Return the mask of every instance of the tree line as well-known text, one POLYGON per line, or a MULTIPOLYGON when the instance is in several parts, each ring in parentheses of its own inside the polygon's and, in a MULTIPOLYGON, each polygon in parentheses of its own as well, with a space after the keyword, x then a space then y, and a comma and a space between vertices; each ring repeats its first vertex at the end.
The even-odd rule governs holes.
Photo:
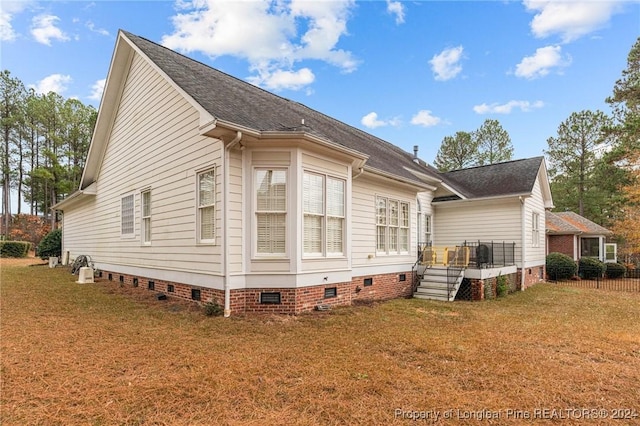
MULTIPOLYGON (((610 116, 601 111, 584 110, 573 113, 558 126, 557 135, 548 138, 545 153, 549 167, 552 192, 556 211, 573 211, 601 225, 612 229, 625 248, 622 252, 640 254, 640 37, 632 47, 627 59, 627 68, 623 70, 621 78, 615 82, 612 95, 605 99, 612 111, 610 116)), ((513 153, 510 137, 497 120, 486 120, 478 130, 471 132, 460 131, 443 139, 433 165, 442 172, 463 168, 511 160, 513 153)))
POLYGON ((17 214, 23 213, 23 201, 26 203, 29 215, 41 214, 53 223, 55 219, 50 207, 78 188, 97 115, 96 109, 73 98, 66 99, 56 93, 39 94, 32 88, 27 88, 18 78, 12 77, 8 70, 3 70, 0 76, 0 152, 1 166, 0 183, 2 187, 2 225, 3 235, 8 235, 11 224, 11 192, 18 194, 17 214))

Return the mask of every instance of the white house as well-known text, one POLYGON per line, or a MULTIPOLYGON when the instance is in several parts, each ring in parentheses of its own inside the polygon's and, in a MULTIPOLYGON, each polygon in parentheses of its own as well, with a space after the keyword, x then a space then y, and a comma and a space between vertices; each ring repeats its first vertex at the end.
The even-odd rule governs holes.
POLYGON ((349 304, 360 299, 380 299, 411 296, 416 289, 415 273, 423 280, 419 287, 427 287, 424 267, 462 266, 459 276, 479 281, 510 273, 517 287, 522 289, 543 277, 545 248, 544 216, 552 204, 544 160, 540 157, 451 172, 441 173, 398 147, 305 106, 273 94, 123 30, 118 36, 80 188, 53 208, 63 212, 63 248, 72 258, 88 254, 105 277, 183 298, 224 303, 225 313, 251 311, 297 313, 323 305, 349 304), (434 255, 426 260, 424 246, 434 255))

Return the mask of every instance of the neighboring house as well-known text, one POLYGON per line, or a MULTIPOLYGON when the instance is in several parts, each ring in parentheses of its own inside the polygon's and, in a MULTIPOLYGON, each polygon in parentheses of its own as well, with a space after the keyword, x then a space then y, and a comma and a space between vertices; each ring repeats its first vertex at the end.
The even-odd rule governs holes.
POLYGON ((544 212, 553 207, 544 159, 539 157, 441 174, 413 155, 383 140, 302 105, 263 90, 140 37, 123 31, 119 32, 93 137, 79 189, 53 208, 63 212, 63 249, 71 258, 88 254, 104 277, 189 299, 217 301, 225 306, 225 316, 233 312, 299 313, 323 305, 346 305, 360 299, 374 300, 412 296, 420 279, 418 293, 431 298, 429 280, 438 281, 439 266, 454 279, 448 283, 446 299, 452 300, 463 277, 470 279, 476 291, 499 275, 508 275, 516 288, 522 289, 543 279, 545 259, 544 212))
POLYGON ((547 253, 557 252, 565 254, 577 261, 582 257, 594 257, 604 262, 617 262, 616 243, 606 243, 606 237, 611 236, 613 232, 591 221, 576 213, 570 211, 564 212, 553 212, 547 211, 546 216, 547 248, 547 253))

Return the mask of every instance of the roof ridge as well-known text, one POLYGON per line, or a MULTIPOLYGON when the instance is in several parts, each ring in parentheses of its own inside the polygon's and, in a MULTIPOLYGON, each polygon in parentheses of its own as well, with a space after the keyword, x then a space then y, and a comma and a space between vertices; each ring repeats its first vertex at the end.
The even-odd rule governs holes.
POLYGON ((523 158, 509 160, 496 163, 487 164, 481 165, 477 165, 460 169, 457 169, 444 172, 439 172, 443 174, 464 171, 482 168, 490 167, 512 163, 519 162, 527 161, 531 161, 540 159, 540 160, 544 158, 544 156, 537 156, 533 157, 523 158))

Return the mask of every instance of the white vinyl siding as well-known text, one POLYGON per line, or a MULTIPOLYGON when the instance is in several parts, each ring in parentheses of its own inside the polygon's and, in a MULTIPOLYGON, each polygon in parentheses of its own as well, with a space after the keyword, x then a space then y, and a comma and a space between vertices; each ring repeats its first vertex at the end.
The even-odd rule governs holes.
POLYGON ((122 237, 133 237, 134 235, 135 212, 134 203, 134 195, 130 194, 121 198, 121 233, 122 237))
POLYGON ((434 203, 435 208, 433 228, 434 237, 433 246, 446 246, 450 247, 462 244, 466 241, 475 241, 516 242, 516 262, 520 262, 522 242, 522 224, 521 220, 522 208, 521 202, 517 199, 470 202, 458 202, 442 204, 434 203))
POLYGON ((345 181, 327 176, 314 173, 304 172, 303 177, 303 213, 304 217, 303 224, 304 229, 303 242, 303 250, 305 255, 318 256, 343 254, 345 203, 345 181))
POLYGON ((409 250, 409 204, 405 202, 378 196, 376 199, 376 237, 377 235, 376 248, 377 252, 383 254, 394 254, 407 253, 409 250))
POLYGON ((141 193, 141 224, 142 232, 141 230, 142 240, 143 244, 151 244, 151 190, 146 190, 141 193))
POLYGON ((284 256, 286 252, 286 243, 287 229, 286 225, 287 201, 286 170, 270 169, 255 169, 255 186, 256 190, 255 213, 257 229, 256 244, 256 255, 269 255, 284 256))
POLYGON ((198 196, 198 241, 201 243, 215 243, 215 185, 215 168, 198 174, 198 186, 197 190, 198 196))
MULTIPOLYGON (((221 249, 220 245, 198 244, 198 226, 197 173, 221 162, 221 142, 199 134, 199 113, 139 55, 133 54, 105 151, 96 183, 97 195, 73 205, 64 211, 65 228, 64 243, 72 258, 82 254, 91 256, 96 265, 111 265, 123 269, 137 267, 147 268, 145 274, 158 274, 152 277, 188 283, 203 283, 207 286, 217 285, 215 280, 221 271, 221 249), (143 237, 142 221, 137 218, 141 211, 141 191, 152 187, 152 245, 141 244, 143 237), (121 238, 121 197, 129 194, 134 194, 135 223, 131 238, 121 238)), ((230 254, 239 253, 242 239, 238 231, 242 217, 237 213, 232 222, 234 235, 230 254)), ((242 181, 236 177, 229 206, 239 212, 236 191, 242 181)), ((216 218, 220 218, 221 184, 216 186, 216 218)), ((217 219, 214 234, 220 235, 221 220, 217 219)), ((216 182, 221 183, 221 167, 216 169, 216 182)), ((234 175, 242 175, 234 170, 234 175)))

